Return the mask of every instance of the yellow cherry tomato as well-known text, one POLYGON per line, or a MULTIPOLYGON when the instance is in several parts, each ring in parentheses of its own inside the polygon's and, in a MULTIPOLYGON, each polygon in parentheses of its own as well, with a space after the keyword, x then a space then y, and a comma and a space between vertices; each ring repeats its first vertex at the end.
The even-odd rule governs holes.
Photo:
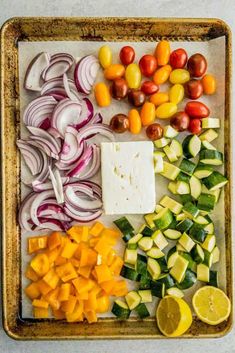
POLYGON ((169 101, 169 97, 168 93, 162 92, 158 92, 150 96, 150 102, 154 104, 156 106, 158 106, 169 101))
POLYGON ((183 100, 184 96, 184 89, 183 85, 179 84, 176 84, 172 86, 169 91, 169 98, 170 102, 177 104, 183 100))
POLYGON ((134 63, 130 64, 129 64, 126 69, 125 76, 127 83, 129 88, 136 89, 140 87, 141 79, 141 73, 140 69, 138 65, 134 63))
POLYGON ((159 66, 162 66, 168 64, 170 56, 170 44, 168 41, 164 40, 161 40, 157 45, 155 52, 155 57, 157 58, 157 62, 159 66))
POLYGON ((124 75, 125 71, 125 67, 123 65, 119 64, 112 64, 104 70, 104 74, 105 78, 109 80, 113 80, 115 79, 120 78, 124 75))
POLYGON ((134 109, 131 109, 129 112, 128 116, 129 120, 129 129, 131 133, 135 134, 139 134, 141 130, 142 125, 141 122, 140 114, 139 114, 138 110, 134 109))
POLYGON ((216 81, 214 76, 209 74, 206 74, 201 80, 201 81, 203 88, 203 93, 209 95, 211 95, 215 93, 216 89, 216 81))
POLYGON ((153 103, 149 102, 145 102, 143 106, 142 107, 140 114, 142 125, 145 126, 149 125, 154 122, 155 118, 155 107, 153 103))
POLYGON ((171 66, 169 65, 164 65, 155 72, 153 78, 154 83, 158 85, 165 83, 168 79, 172 70, 171 66))
POLYGON ((172 84, 178 84, 176 83, 183 84, 190 80, 190 75, 188 71, 184 69, 176 69, 171 72, 170 77, 169 79, 172 84))
POLYGON ((158 107, 156 110, 156 118, 163 119, 167 119, 173 116, 177 111, 177 105, 175 103, 169 102, 168 103, 164 103, 159 106, 158 107))
POLYGON ((104 313, 108 311, 109 310, 110 302, 109 297, 106 295, 101 295, 103 296, 98 297, 96 301, 97 302, 97 306, 96 311, 98 313, 104 313))
POLYGON ((98 54, 99 61, 101 65, 104 69, 110 66, 112 62, 112 53, 111 48, 107 45, 103 45, 105 46, 100 47, 98 54))
POLYGON ((97 103, 100 107, 105 107, 110 105, 111 101, 110 91, 109 90, 106 84, 102 82, 96 84, 94 90, 95 96, 97 103))

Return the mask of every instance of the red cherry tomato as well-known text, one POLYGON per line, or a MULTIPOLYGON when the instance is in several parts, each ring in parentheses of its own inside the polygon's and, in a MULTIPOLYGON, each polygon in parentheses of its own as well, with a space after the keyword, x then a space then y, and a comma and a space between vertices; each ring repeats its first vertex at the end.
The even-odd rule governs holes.
POLYGON ((134 61, 135 57, 135 53, 134 49, 130 46, 124 46, 121 50, 119 56, 121 61, 123 65, 128 65, 132 63, 134 61))
POLYGON ((209 109, 206 105, 201 102, 193 101, 191 101, 187 103, 185 107, 185 111, 190 117, 191 118, 199 118, 199 119, 208 117, 210 113, 210 111, 209 109))
POLYGON ((188 115, 183 111, 178 111, 170 120, 170 125, 175 129, 180 132, 187 130, 189 125, 190 119, 188 115))
POLYGON ((203 87, 202 83, 198 80, 194 79, 192 79, 186 83, 184 87, 185 87, 185 95, 189 98, 195 100, 193 99, 198 99, 203 93, 203 87))
POLYGON ((151 95, 159 91, 159 86, 157 85, 152 81, 144 81, 141 86, 141 91, 145 93, 147 95, 151 95))
POLYGON ((188 71, 189 71, 191 76, 196 77, 200 77, 204 75, 206 71, 207 67, 207 62, 205 58, 202 54, 198 53, 196 53, 189 58, 187 65, 188 71))
POLYGON ((190 132, 194 134, 199 134, 202 130, 201 124, 201 120, 199 119, 191 119, 189 123, 188 130, 190 132))
POLYGON ((156 71, 157 67, 157 62, 156 58, 152 55, 151 55, 147 54, 149 55, 145 55, 140 59, 139 64, 139 66, 141 71, 144 76, 148 77, 152 76, 155 71, 156 71))
POLYGON ((170 58, 170 64, 174 70, 175 69, 184 68, 187 62, 188 56, 187 57, 187 52, 182 48, 178 48, 171 53, 170 58))

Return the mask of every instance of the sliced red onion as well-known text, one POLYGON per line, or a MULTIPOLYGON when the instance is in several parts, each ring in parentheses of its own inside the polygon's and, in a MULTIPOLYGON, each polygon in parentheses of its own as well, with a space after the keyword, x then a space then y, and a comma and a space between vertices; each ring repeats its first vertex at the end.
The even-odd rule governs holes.
POLYGON ((88 137, 92 137, 90 136, 92 135, 100 134, 105 137, 111 141, 115 141, 115 138, 113 132, 108 125, 104 124, 92 124, 94 125, 89 125, 84 127, 84 128, 79 131, 78 138, 79 143, 80 143, 85 139, 88 137))
POLYGON ((64 92, 65 96, 66 94, 64 87, 63 78, 55 78, 50 80, 49 80, 43 84, 42 88, 41 89, 41 96, 42 96, 53 90, 55 91, 59 91, 64 92))
POLYGON ((75 162, 76 162, 83 152, 84 148, 84 143, 79 144, 77 138, 78 134, 77 130, 73 127, 69 125, 66 129, 66 132, 64 137, 64 141, 61 153, 60 154, 60 158, 59 165, 56 166, 59 168, 64 169, 66 170, 70 168, 69 166, 75 162))
POLYGON ((66 215, 63 208, 57 204, 57 203, 56 199, 53 203, 51 202, 43 205, 41 204, 38 209, 38 217, 43 217, 49 219, 56 219, 61 221, 70 222, 72 221, 70 217, 66 215))
POLYGON ((101 163, 101 156, 100 149, 99 147, 95 145, 91 145, 92 150, 93 148, 92 158, 91 162, 89 164, 87 170, 84 171, 84 173, 80 174, 79 179, 89 179, 96 175, 99 170, 101 163))
POLYGON ((101 114, 100 113, 96 113, 87 124, 88 125, 96 124, 101 123, 103 122, 103 118, 101 114))
MULTIPOLYGON (((37 180, 36 180, 32 182, 32 186, 34 191, 37 192, 39 192, 47 190, 52 190, 53 188, 51 181, 45 182, 41 182, 37 180)), ((69 183, 70 178, 68 177, 61 177, 62 184, 65 185, 68 183, 69 183)))
POLYGON ((77 88, 73 80, 68 79, 68 77, 66 73, 63 76, 63 80, 64 88, 69 99, 70 98, 72 100, 79 101, 81 100, 82 96, 78 93, 77 88))
POLYGON ((60 101, 66 98, 67 98, 67 94, 66 93, 63 89, 60 90, 56 89, 58 90, 51 89, 53 90, 48 90, 47 93, 44 94, 44 96, 50 96, 57 100, 58 101, 60 101))
POLYGON ((94 110, 93 106, 91 102, 88 98, 83 98, 82 102, 82 108, 81 113, 79 119, 80 122, 77 125, 76 123, 76 127, 78 130, 80 129, 89 123, 93 116, 94 110))
POLYGON ((19 223, 22 229, 29 231, 31 230, 31 227, 29 223, 30 215, 30 211, 31 205, 33 201, 36 197, 37 195, 33 193, 31 193, 27 195, 21 203, 18 216, 19 223))
POLYGON ((63 76, 63 74, 67 72, 73 64, 74 60, 72 56, 68 54, 64 53, 60 53, 58 54, 52 55, 50 62, 48 66, 43 72, 42 74, 42 78, 46 81, 63 76))
POLYGON ((64 203, 64 199, 63 186, 60 174, 58 170, 55 170, 54 174, 49 166, 49 173, 52 184, 56 199, 58 203, 59 204, 60 204, 64 203))
POLYGON ((76 183, 71 183, 67 184, 64 188, 65 195, 66 197, 66 190, 68 186, 72 187, 75 192, 79 192, 85 195, 86 196, 90 197, 92 200, 94 197, 93 190, 91 186, 83 184, 82 182, 74 182, 76 183))
POLYGON ((66 203, 64 208, 67 215, 72 218, 72 219, 81 223, 85 223, 90 222, 100 217, 102 213, 103 212, 99 210, 93 213, 79 211, 75 209, 70 205, 66 203))
POLYGON ((86 146, 83 153, 77 162, 75 167, 73 166, 69 171, 67 174, 68 177, 79 177, 80 174, 85 168, 89 163, 92 158, 93 152, 93 150, 91 146, 86 146))
POLYGON ((73 207, 88 211, 97 210, 101 209, 102 205, 102 204, 101 200, 97 199, 92 199, 94 200, 88 199, 86 199, 78 196, 74 190, 72 186, 67 186, 65 192, 67 202, 73 206, 73 207))
POLYGON ((38 227, 34 227, 33 229, 34 231, 38 231, 42 229, 45 229, 57 231, 64 231, 70 228, 70 223, 64 222, 62 222, 56 219, 49 219, 41 217, 39 217, 38 220, 39 224, 38 227))
POLYGON ((26 108, 23 115, 23 120, 25 124, 25 125, 30 126, 38 127, 42 124, 44 120, 52 115, 53 110, 55 107, 57 103, 57 101, 52 97, 43 96, 35 99, 30 103, 29 104, 26 108))
POLYGON ((49 141, 46 138, 37 136, 30 136, 30 138, 29 140, 33 142, 36 142, 36 145, 50 157, 58 160, 59 158, 57 151, 54 145, 49 141))
POLYGON ((49 129, 51 125, 50 120, 51 120, 49 117, 44 120, 43 121, 40 125, 39 128, 40 128, 44 130, 48 130, 49 129))
POLYGON ((101 200, 102 196, 102 190, 100 186, 96 183, 90 180, 83 180, 79 181, 79 183, 80 187, 82 185, 86 186, 91 189, 93 193, 95 193, 101 200))
POLYGON ((47 190, 49 191, 44 191, 40 193, 37 193, 35 198, 33 200, 31 204, 30 211, 30 215, 32 220, 35 225, 39 226, 40 224, 40 222, 37 215, 38 211, 38 208, 42 202, 43 201, 48 198, 56 196, 55 195, 54 190, 47 190))
POLYGON ((32 135, 43 138, 43 139, 47 140, 50 144, 51 145, 55 146, 54 147, 55 152, 53 153, 60 153, 61 148, 60 143, 57 139, 53 138, 48 132, 43 130, 43 129, 38 128, 29 126, 27 126, 28 130, 30 131, 32 135))
POLYGON ((41 85, 40 78, 41 80, 41 75, 45 68, 49 65, 50 60, 50 56, 47 52, 43 52, 41 53, 40 53, 32 60, 27 69, 24 82, 24 88, 29 90, 36 91, 40 91, 41 89, 41 85))
POLYGON ((40 173, 42 169, 43 159, 41 154, 38 150, 27 144, 28 143, 24 140, 18 140, 17 142, 17 146, 18 146, 24 159, 26 164, 30 170, 32 174, 32 175, 36 175, 40 173))
POLYGON ((93 55, 89 55, 84 57, 77 63, 77 64, 74 71, 74 80, 77 87, 78 91, 84 93, 84 94, 88 94, 90 93, 93 86, 100 66, 97 58, 93 55))

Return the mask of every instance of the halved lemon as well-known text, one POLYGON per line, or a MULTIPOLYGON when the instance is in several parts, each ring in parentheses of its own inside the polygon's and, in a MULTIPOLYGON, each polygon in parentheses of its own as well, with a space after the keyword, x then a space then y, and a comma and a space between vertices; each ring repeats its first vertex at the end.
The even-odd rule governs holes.
POLYGON ((172 296, 165 296, 160 302, 157 308, 156 315, 157 323, 160 330, 165 336, 172 337, 176 337, 181 335, 186 332, 192 323, 192 316, 190 308, 186 302, 183 299, 172 296))
POLYGON ((196 314, 200 320, 208 324, 212 325, 216 325, 224 321, 228 318, 231 311, 231 304, 229 299, 225 293, 221 289, 211 286, 204 286, 196 291, 193 297, 192 303, 196 314))

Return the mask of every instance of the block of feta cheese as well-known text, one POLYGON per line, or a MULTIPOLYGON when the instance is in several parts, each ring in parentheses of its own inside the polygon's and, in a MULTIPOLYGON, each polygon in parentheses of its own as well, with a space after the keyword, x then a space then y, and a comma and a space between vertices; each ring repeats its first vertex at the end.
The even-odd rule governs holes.
POLYGON ((109 215, 118 214, 143 214, 153 212, 156 204, 155 184, 155 180, 153 156, 153 143, 149 141, 139 141, 137 142, 107 142, 101 143, 101 166, 102 184, 103 206, 105 214, 109 215))

